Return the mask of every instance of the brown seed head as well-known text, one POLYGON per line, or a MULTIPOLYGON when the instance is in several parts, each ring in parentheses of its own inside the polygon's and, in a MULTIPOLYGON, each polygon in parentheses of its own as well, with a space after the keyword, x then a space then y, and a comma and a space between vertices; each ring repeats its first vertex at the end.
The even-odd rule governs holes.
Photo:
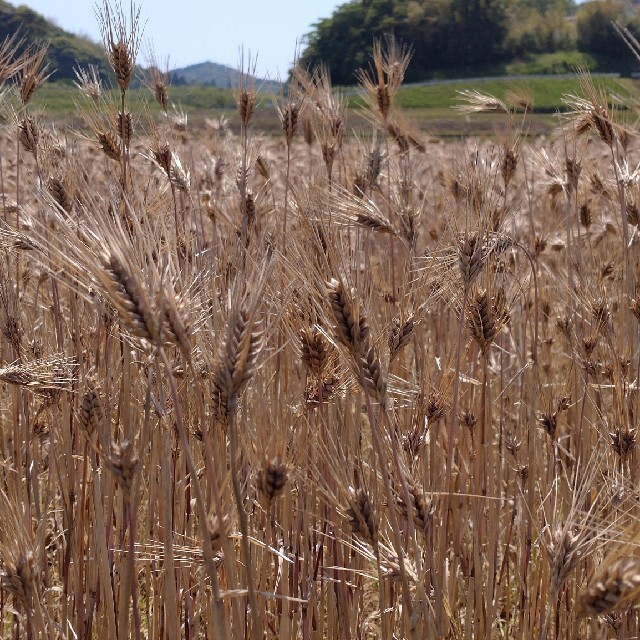
POLYGON ((99 387, 93 381, 88 380, 85 392, 83 394, 79 409, 79 421, 89 438, 99 427, 103 417, 103 407, 99 387))
POLYGON ((377 106, 383 120, 386 120, 388 115, 391 104, 391 99, 388 86, 387 84, 381 81, 376 87, 376 96, 377 106))
POLYGON ((70 194, 62 180, 55 177, 50 177, 48 184, 48 189, 54 200, 67 214, 71 212, 73 202, 70 194))
POLYGON ((591 209, 588 204, 581 204, 579 211, 579 219, 580 223, 585 229, 589 229, 592 224, 592 213, 591 209))
POLYGON ((120 443, 111 442, 111 455, 105 459, 106 467, 114 474, 116 481, 121 488, 125 496, 129 496, 132 488, 134 476, 139 465, 139 460, 135 454, 133 444, 125 440, 120 443))
POLYGON ((28 551, 19 553, 15 561, 5 561, 0 572, 0 582, 1 586, 14 596, 26 610, 31 610, 32 604, 32 599, 36 592, 37 584, 37 574, 35 557, 32 551, 28 551))
POLYGON ((20 99, 23 106, 27 105, 39 87, 46 81, 50 74, 47 73, 48 65, 44 65, 48 49, 49 44, 29 49, 25 55, 25 61, 19 71, 19 77, 20 99))
POLYGON ((389 330, 388 339, 388 343, 390 356, 390 361, 394 360, 409 342, 414 330, 414 318, 411 314, 403 323, 399 317, 395 317, 392 321, 392 324, 389 330))
POLYGON ((244 128, 248 127, 254 111, 255 103, 255 95, 253 91, 249 91, 246 89, 242 89, 237 96, 237 106, 241 122, 244 128))
POLYGON ((126 92, 131 82, 135 66, 135 62, 128 43, 121 39, 117 41, 111 41, 109 51, 109 61, 115 73, 117 84, 122 92, 126 92))
POLYGON ((377 545, 378 535, 378 526, 374 506, 367 491, 362 488, 356 490, 352 487, 349 487, 348 506, 346 513, 353 531, 356 534, 375 549, 377 545))
POLYGON ((116 119, 116 130, 121 140, 123 140, 126 146, 130 145, 131 140, 133 133, 133 127, 132 116, 130 112, 124 112, 126 113, 118 112, 116 119))
POLYGON ((625 461, 632 452, 635 447, 637 440, 637 429, 631 429, 624 427, 626 428, 620 428, 610 433, 609 432, 611 447, 615 451, 622 461, 625 461))
POLYGON ((413 482, 409 482, 409 488, 410 506, 408 509, 401 491, 398 496, 397 501, 401 511, 406 519, 410 512, 415 527, 424 537, 428 534, 435 508, 430 498, 426 497, 421 487, 417 484, 413 482))
POLYGON ((335 374, 331 374, 323 378, 321 386, 314 380, 309 380, 305 391, 304 398, 305 402, 310 409, 314 409, 319 406, 321 402, 326 402, 332 398, 337 393, 339 380, 335 374))
POLYGON ((153 158, 164 172, 168 178, 170 178, 172 162, 172 152, 169 143, 164 143, 162 144, 158 144, 151 149, 151 153, 153 158))
POLYGON ((300 110, 300 105, 296 103, 289 103, 281 110, 281 127, 285 134, 285 137, 288 145, 290 145, 297 130, 300 110))
POLYGON ((210 535, 212 547, 214 551, 220 551, 223 546, 223 541, 231 535, 231 522, 229 517, 226 513, 221 518, 214 514, 210 514, 207 519, 206 523, 209 535, 210 535))
POLYGON ((572 158, 566 158, 566 165, 567 185, 570 192, 574 192, 577 190, 579 179, 582 169, 582 163, 578 159, 572 158))
POLYGON ((306 144, 310 147, 313 143, 315 139, 315 133, 313 128, 313 124, 309 116, 305 116, 303 119, 303 136, 306 144))
POLYGON ((484 355, 508 319, 508 317, 501 299, 497 296, 491 299, 489 299, 486 289, 477 292, 469 304, 467 311, 467 324, 471 335, 478 344, 484 355))
POLYGON ((20 122, 18 126, 18 138, 24 150, 36 156, 38 152, 38 144, 40 137, 40 130, 37 122, 31 115, 27 115, 20 122))
POLYGON ((482 244, 476 235, 470 235, 460 239, 458 246, 458 263, 464 286, 468 287, 481 269, 484 263, 484 258, 482 248, 482 244))
POLYGON ((265 495, 269 503, 270 503, 283 493, 285 487, 288 481, 289 473, 287 466, 278 455, 265 464, 258 474, 258 490, 265 495))
POLYGON ((106 131, 96 131, 96 136, 102 150, 107 157, 116 161, 120 161, 121 149, 116 137, 110 132, 106 131))
POLYGON ((518 156, 511 148, 504 148, 501 166, 501 175, 506 188, 510 183, 516 170, 518 161, 518 156))
POLYGON ((555 440, 558 422, 558 412, 545 412, 540 415, 538 421, 547 434, 551 440, 555 440))
POLYGON ((634 557, 623 557, 611 560, 605 559, 604 563, 588 581, 586 586, 578 593, 578 612, 584 615, 596 616, 610 613, 617 611, 630 604, 636 599, 640 592, 640 560, 634 557))
POLYGON ((505 434, 505 449, 515 458, 521 446, 522 442, 516 438, 516 436, 512 432, 508 431, 505 434))
POLYGON ((566 528, 559 529, 553 532, 547 551, 551 567, 551 587, 554 594, 558 592, 562 584, 569 574, 577 565, 581 557, 580 548, 579 544, 580 540, 579 535, 566 528))
POLYGON ((467 408, 461 411, 458 417, 461 424, 466 427, 472 435, 478 420, 473 411, 467 408))
POLYGON ((318 327, 315 325, 311 327, 303 329, 300 333, 301 355, 302 362, 312 376, 320 377, 329 360, 330 350, 330 344, 318 327))
POLYGON ((158 336, 158 325, 145 292, 137 278, 115 254, 111 253, 104 263, 104 268, 110 279, 113 287, 113 294, 110 298, 111 302, 116 306, 127 328, 132 334, 156 344, 158 336))

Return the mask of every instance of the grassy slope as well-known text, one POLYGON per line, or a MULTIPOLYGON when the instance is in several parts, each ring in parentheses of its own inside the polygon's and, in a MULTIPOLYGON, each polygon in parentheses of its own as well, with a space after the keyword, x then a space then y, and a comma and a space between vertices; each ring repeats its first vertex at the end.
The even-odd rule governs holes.
MULTIPOLYGON (((430 85, 403 87, 398 94, 398 104, 406 109, 447 109, 461 102, 459 91, 468 90, 476 90, 494 95, 502 100, 509 91, 525 93, 533 98, 536 112, 551 113, 565 109, 561 98, 565 94, 581 94, 578 78, 550 78, 466 80, 430 85)), ((185 109, 197 111, 211 109, 231 109, 235 107, 235 101, 231 90, 200 86, 176 86, 171 89, 171 100, 185 109)), ((38 96, 40 104, 52 112, 63 113, 73 108, 73 98, 78 93, 75 87, 61 83, 48 83, 41 91, 38 96)), ((627 96, 634 92, 635 80, 595 76, 596 86, 601 86, 609 96, 627 96)), ((147 99, 152 102, 151 92, 143 88, 133 92, 134 99, 147 99)), ((354 95, 348 99, 351 107, 358 107, 362 101, 354 95)), ((272 103, 272 98, 266 94, 261 103, 269 107, 272 103)))
MULTIPOLYGON (((405 108, 444 108, 460 103, 460 91, 468 89, 491 94, 503 100, 507 92, 525 93, 533 98, 536 112, 554 112, 565 108, 561 98, 566 94, 581 94, 580 84, 577 78, 544 78, 471 80, 433 85, 405 87, 398 95, 398 103, 405 108)), ((608 77, 596 78, 596 86, 602 86, 608 95, 628 96, 632 91, 634 81, 627 79, 620 79, 608 77)))

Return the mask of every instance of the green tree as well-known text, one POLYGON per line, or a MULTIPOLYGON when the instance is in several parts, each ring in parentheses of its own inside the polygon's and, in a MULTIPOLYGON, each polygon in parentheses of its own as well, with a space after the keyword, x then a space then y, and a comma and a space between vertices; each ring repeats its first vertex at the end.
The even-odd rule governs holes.
POLYGON ((635 12, 630 11, 626 4, 612 0, 588 2, 579 8, 576 15, 577 43, 580 50, 603 55, 613 58, 628 57, 628 49, 614 28, 612 22, 617 21, 626 25, 632 32, 637 33, 638 24, 635 12))
POLYGON ((504 3, 500 0, 451 0, 451 13, 452 21, 455 31, 455 37, 450 39, 450 57, 452 61, 458 61, 458 66, 466 67, 498 61, 505 58, 504 42, 507 31, 507 15, 504 3))
POLYGON ((547 0, 539 2, 533 2, 529 0, 515 0, 509 8, 508 30, 505 46, 510 55, 521 57, 526 57, 538 53, 549 53, 561 50, 567 50, 575 47, 575 27, 573 22, 566 19, 567 15, 573 11, 575 5, 565 0, 547 0))

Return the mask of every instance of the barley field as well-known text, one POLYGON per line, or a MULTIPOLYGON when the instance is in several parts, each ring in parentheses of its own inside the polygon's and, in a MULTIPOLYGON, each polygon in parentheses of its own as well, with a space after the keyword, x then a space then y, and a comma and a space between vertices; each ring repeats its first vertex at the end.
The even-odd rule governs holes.
POLYGON ((461 94, 458 110, 502 114, 495 137, 444 142, 413 130, 394 101, 410 57, 393 39, 374 44, 371 67, 358 76, 365 106, 353 129, 344 98, 331 87, 327 69, 297 70, 273 114, 280 133, 263 136, 253 117, 264 108, 245 60, 233 121, 210 118, 205 129, 191 132, 187 115, 172 104, 167 75, 155 65, 146 76, 148 99, 160 105, 160 113, 128 100, 139 42, 139 24, 106 3, 100 15, 116 94, 90 69, 77 70, 77 123, 59 125, 31 103, 48 74, 41 46, 16 56, 17 38, 0 47, 3 121, 0 132, 0 631, 3 638, 280 640, 634 638, 639 636, 640 542, 637 438, 640 298, 639 266, 640 148, 634 126, 621 123, 607 96, 581 71, 579 95, 566 95, 567 110, 550 138, 528 136, 532 97, 515 93, 503 101, 474 91, 461 94))

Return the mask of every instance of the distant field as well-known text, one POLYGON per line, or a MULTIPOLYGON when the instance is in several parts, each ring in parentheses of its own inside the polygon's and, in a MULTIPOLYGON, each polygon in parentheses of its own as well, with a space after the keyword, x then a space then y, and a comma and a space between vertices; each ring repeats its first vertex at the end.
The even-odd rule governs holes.
MULTIPOLYGON (((492 114, 477 114, 466 117, 452 110, 453 106, 461 103, 460 91, 475 90, 494 95, 502 100, 508 92, 528 95, 534 104, 534 113, 529 116, 531 135, 549 132, 553 125, 553 115, 566 109, 562 100, 563 94, 581 94, 578 79, 573 77, 532 77, 522 78, 469 79, 425 85, 404 86, 399 92, 397 101, 415 125, 428 131, 437 131, 439 135, 460 135, 491 134, 494 128, 500 125, 500 116, 492 114)), ((180 109, 186 112, 194 125, 202 123, 205 117, 226 113, 233 124, 236 117, 234 96, 232 90, 201 86, 177 86, 171 88, 170 99, 180 109)), ((78 91, 72 84, 51 83, 44 86, 38 95, 37 105, 48 113, 57 116, 74 114, 78 91)), ((608 76, 594 76, 596 85, 602 87, 613 103, 634 94, 639 81, 608 76)), ((275 132, 279 126, 273 112, 275 102, 281 97, 270 94, 261 94, 255 126, 267 132, 275 132)), ((157 112, 158 108, 150 91, 146 87, 131 91, 131 100, 138 111, 142 103, 147 103, 150 112, 157 112)), ((362 104, 355 88, 348 88, 344 90, 349 102, 351 124, 358 123, 358 111, 362 104)))
MULTIPOLYGON (((466 89, 482 91, 503 99, 507 92, 525 93, 533 99, 535 111, 551 113, 567 109, 562 100, 564 94, 581 94, 579 80, 575 77, 534 77, 530 78, 471 80, 430 85, 405 87, 398 93, 398 103, 405 108, 442 108, 461 103, 459 92, 466 89)), ((638 86, 636 81, 624 78, 615 78, 608 76, 599 77, 595 76, 596 86, 601 86, 609 96, 627 97, 634 92, 634 88, 638 86)))

